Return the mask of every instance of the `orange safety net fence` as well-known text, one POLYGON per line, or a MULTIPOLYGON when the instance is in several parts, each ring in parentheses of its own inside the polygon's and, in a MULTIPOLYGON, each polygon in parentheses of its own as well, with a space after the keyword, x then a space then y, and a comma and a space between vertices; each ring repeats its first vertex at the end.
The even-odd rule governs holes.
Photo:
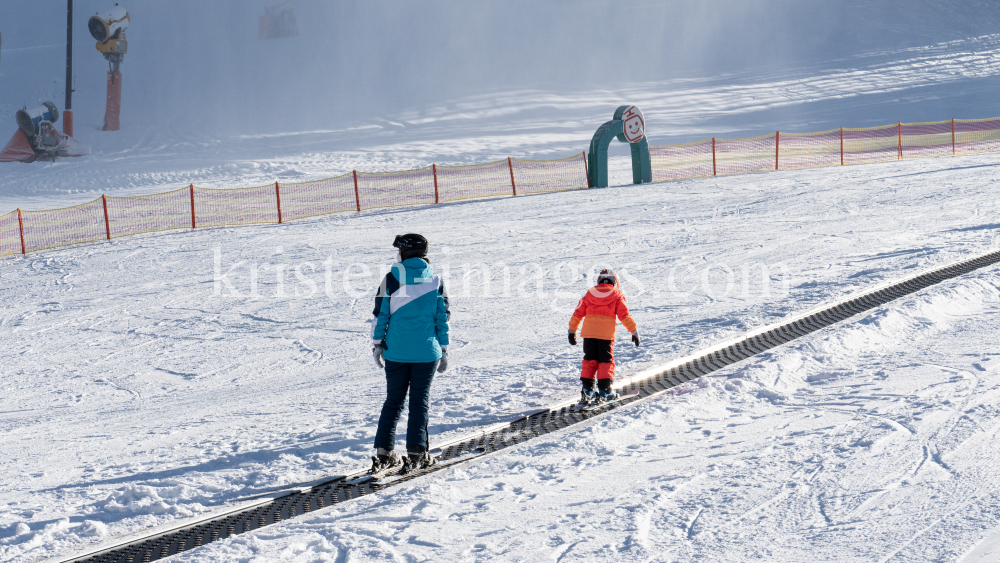
POLYGON ((841 164, 841 129, 810 133, 781 133, 778 137, 778 168, 787 170, 796 169, 821 167, 841 164))
POLYGON ((715 165, 716 175, 727 175, 748 173, 775 169, 776 134, 742 139, 715 139, 715 165))
POLYGON ((21 211, 21 224, 25 252, 31 252, 107 239, 107 228, 102 197, 92 201, 67 208, 39 211, 21 211))
POLYGON ((0 217, 0 256, 4 256, 22 253, 21 239, 20 234, 20 226, 18 218, 18 212, 14 211, 0 217))
POLYGON ((581 153, 577 156, 559 160, 545 161, 533 161, 514 159, 510 159, 513 172, 513 183, 517 194, 530 194, 582 189, 588 188, 587 169, 585 154, 581 153))
POLYGON ((530 161, 511 159, 468 166, 430 166, 413 170, 385 172, 353 172, 328 179, 296 183, 280 183, 233 189, 208 189, 191 186, 162 193, 129 197, 101 197, 93 201, 67 208, 42 211, 19 210, 0 216, 0 257, 76 244, 170 230, 277 223, 340 212, 402 206, 440 203, 464 199, 503 196, 587 188, 585 156, 581 154, 570 158, 550 161, 530 161))
POLYGON ((388 172, 355 172, 357 180, 358 206, 359 211, 378 208, 425 204, 435 204, 433 166, 404 171, 388 172))
POLYGON ((899 159, 899 124, 864 128, 844 128, 844 164, 859 164, 880 162, 899 159))
POLYGON ((247 225, 278 222, 277 194, 274 184, 262 186, 232 189, 208 189, 193 187, 194 197, 194 214, 196 227, 209 227, 247 225))
POLYGON ((709 176, 713 176, 713 143, 711 139, 676 145, 649 145, 652 170, 652 181, 657 182, 709 176))
POLYGON ((810 133, 781 133, 741 139, 709 139, 685 144, 649 146, 653 182, 774 170, 786 170, 841 165, 872 163, 897 160, 1000 151, 1000 118, 913 123, 900 123, 866 128, 842 128, 810 133))
POLYGON ((182 188, 177 190, 162 193, 131 197, 106 197, 109 223, 109 236, 112 238, 191 227, 191 188, 182 188))
POLYGON ((482 164, 462 166, 435 166, 438 198, 439 203, 476 198, 506 196, 513 195, 514 191, 511 178, 511 168, 506 158, 505 160, 482 164))
POLYGON ((354 186, 353 173, 348 173, 337 177, 315 181, 298 183, 279 183, 281 217, 282 222, 348 211, 356 210, 357 204, 354 186))
MULTIPOLYGON (((178 229, 277 223, 335 213, 388 207, 442 203, 467 199, 584 189, 588 186, 586 154, 567 158, 548 161, 532 161, 510 158, 488 163, 464 166, 430 166, 413 170, 388 172, 352 172, 332 178, 300 183, 279 183, 238 189, 207 189, 191 186, 157 194, 129 197, 105 197, 72 207, 42 211, 19 210, 0 216, 0 257, 113 238, 178 229)), ((1000 118, 898 124, 863 128, 843 128, 811 133, 778 133, 743 139, 709 139, 681 145, 649 145, 654 182, 775 170, 784 170, 1000 151, 1000 118)))
POLYGON ((902 158, 926 158, 950 155, 954 154, 952 142, 952 121, 933 122, 900 124, 900 138, 902 154, 902 158))
POLYGON ((954 119, 955 129, 955 144, 956 154, 970 154, 1000 151, 1000 118, 991 118, 989 119, 962 120, 954 119))

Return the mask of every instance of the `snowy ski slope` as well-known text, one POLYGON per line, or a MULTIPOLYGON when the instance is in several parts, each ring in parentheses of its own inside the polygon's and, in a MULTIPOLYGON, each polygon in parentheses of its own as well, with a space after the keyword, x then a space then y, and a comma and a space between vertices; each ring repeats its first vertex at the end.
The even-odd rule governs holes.
MULTIPOLYGON (((453 300, 453 366, 435 381, 431 439, 446 439, 575 395, 581 350, 565 344, 565 325, 594 268, 609 265, 620 270, 645 346, 618 341, 619 372, 624 376, 871 285, 997 247, 999 154, 627 186, 626 147, 614 144, 613 188, 334 216, 288 224, 144 236, 0 260, 0 545, 0 561, 45 561, 311 480, 355 470, 367 462, 382 394, 382 377, 370 359, 367 322, 377 278, 395 255, 389 245, 395 234, 417 230, 431 238, 433 266, 447 277, 453 300)), ((452 48, 399 32, 371 55, 383 72, 349 92, 335 83, 346 62, 303 57, 316 45, 357 55, 370 43, 345 34, 316 39, 317 15, 390 13, 386 29, 400 30, 414 15, 389 2, 362 9, 300 1, 301 39, 262 46, 212 22, 251 23, 257 12, 217 2, 162 4, 134 1, 122 128, 115 136, 99 132, 104 67, 87 36, 78 29, 77 134, 96 154, 52 164, 0 165, 0 210, 57 208, 108 195, 151 193, 183 185, 231 187, 321 178, 353 170, 383 170, 486 161, 501 156, 552 158, 577 153, 623 100, 646 112, 651 143, 911 121, 1000 116, 998 8, 987 2, 800 3, 758 0, 740 8, 741 23, 719 23, 687 1, 688 19, 668 20, 663 5, 628 4, 648 13, 643 30, 664 35, 655 52, 643 41, 619 41, 599 61, 637 60, 636 74, 610 79, 565 64, 560 40, 576 49, 576 35, 543 33, 564 2, 541 6, 538 19, 502 15, 496 29, 465 25, 465 11, 440 25, 464 30, 452 48), (252 89, 257 61, 290 74, 282 90, 252 89), (416 74, 441 65, 425 55, 437 49, 454 64, 430 86, 416 74), (676 51, 667 29, 705 32, 691 51, 676 51), (787 17, 762 29, 758 6, 783 7, 787 17), (198 61, 187 51, 199 36, 219 51, 198 61), (524 70, 502 56, 536 55, 524 70), (468 69, 494 62, 489 80, 468 69), (290 92, 300 112, 280 114, 290 92), (507 53, 511 28, 525 37, 507 53), (208 98, 225 90, 230 107, 208 98), (410 59, 391 58, 410 42, 410 59)), ((477 464, 179 556, 176 561, 571 561, 993 561, 1000 558, 997 464, 1000 275, 989 269, 936 287, 740 364, 649 402, 612 413, 584 430, 554 434, 477 464)), ((3 28, 0 118, 41 95, 62 103, 60 41, 3 28)), ((599 2, 572 21, 576 29, 601 30, 616 5, 599 2)), ((43 3, 0 7, 9 20, 46 22, 43 3)), ((90 12, 97 2, 77 0, 78 13, 90 12)))
MULTIPOLYGON (((623 374, 877 282, 994 246, 996 155, 710 179, 342 216, 291 225, 210 230, 125 240, 14 259, 2 271, 4 347, 10 351, 4 402, 5 559, 21 560, 199 513, 224 503, 364 465, 381 396, 380 373, 369 363, 366 332, 373 281, 356 265, 344 286, 345 266, 358 262, 374 272, 389 262, 388 242, 397 231, 416 230, 441 243, 431 259, 448 274, 454 297, 455 367, 438 380, 432 408, 432 433, 443 438, 575 394, 579 351, 564 344, 564 327, 577 296, 587 287, 583 270, 607 262, 625 271, 626 287, 647 345, 639 350, 618 344, 623 374), (504 293, 502 268, 494 268, 488 297, 479 274, 462 283, 472 265, 502 263, 512 271, 509 293, 504 293), (216 248, 222 275, 243 260, 226 278, 242 296, 214 295, 216 248), (258 262, 258 298, 250 297, 250 262, 258 262), (546 271, 539 296, 532 263, 546 271), (326 292, 326 260, 331 262, 331 293, 326 292), (771 271, 767 287, 760 281, 761 264, 771 271), (276 264, 286 273, 279 290, 276 264), (726 267, 735 273, 729 292, 726 267)), ((499 510, 497 517, 483 518, 490 540, 476 539, 434 479, 324 514, 184 556, 214 561, 248 549, 280 552, 305 540, 295 531, 335 517, 331 532, 316 544, 387 554, 438 545, 458 559, 465 550, 485 549, 483 557, 519 558, 525 529, 507 527, 531 495, 542 495, 532 507, 554 517, 555 536, 585 541, 593 557, 663 554, 676 519, 744 497, 737 478, 691 490, 678 507, 663 503, 647 547, 622 535, 640 522, 621 513, 623 494, 639 509, 671 491, 681 475, 711 474, 722 458, 750 483, 774 483, 824 463, 831 488, 816 497, 780 496, 804 508, 753 512, 782 520, 770 533, 820 534, 811 544, 834 550, 859 545, 890 551, 892 541, 862 542, 849 532, 897 535, 904 523, 883 521, 895 509, 917 534, 956 501, 929 504, 922 519, 880 491, 887 486, 920 501, 968 479, 968 502, 991 486, 989 474, 971 470, 928 478, 918 471, 979 464, 975 440, 986 440, 996 426, 988 398, 993 385, 988 371, 991 343, 987 314, 998 300, 995 274, 983 273, 925 292, 841 328, 830 330, 639 408, 612 415, 585 433, 555 436, 467 470, 495 483, 496 491, 466 504, 499 510), (566 464, 589 468, 565 484, 593 482, 580 527, 556 515, 567 497, 554 497, 547 477, 566 464), (971 323, 967 346, 917 350, 934 359, 908 360, 910 343, 934 342, 971 323), (828 412, 814 403, 843 402, 841 426, 808 422, 828 412), (420 526, 413 545, 394 528, 410 521, 436 527, 437 536, 420 526), (666 418, 698 428, 691 440, 679 437, 666 418), (756 440, 787 451, 788 462, 777 464, 756 440), (915 473, 908 478, 869 467, 878 463, 915 473), (922 366, 922 388, 909 374, 915 363, 922 366), (944 429, 960 423, 967 435, 951 436, 944 429), (806 512, 814 500, 829 519, 806 512), (536 476, 506 485, 516 471, 536 476), (892 430, 889 451, 876 440, 892 430), (608 431, 626 425, 632 439, 608 431), (879 477, 854 476, 855 465, 879 477), (399 515, 407 506, 427 515, 399 515), (858 490, 836 484, 855 478, 858 490), (746 423, 746 434, 726 427, 746 423), (360 530, 340 525, 360 519, 360 530), (854 403, 848 391, 865 391, 854 403)), ((696 521, 677 539, 678 558, 726 549, 746 556, 768 548, 778 560, 798 560, 793 542, 785 550, 762 532, 699 544, 696 521)), ((971 536, 943 541, 939 549, 962 550, 974 545, 971 536)), ((996 524, 984 510, 979 533, 996 524)), ((722 517, 717 509, 698 520, 722 517)))

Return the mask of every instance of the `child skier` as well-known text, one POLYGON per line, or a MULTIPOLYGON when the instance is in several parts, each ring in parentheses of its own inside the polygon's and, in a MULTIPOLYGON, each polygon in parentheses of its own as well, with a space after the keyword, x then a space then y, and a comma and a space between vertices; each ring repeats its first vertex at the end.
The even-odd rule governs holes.
POLYGON ((592 403, 599 397, 603 401, 617 400, 618 394, 612 390, 615 366, 613 353, 617 322, 616 317, 631 334, 632 341, 638 348, 640 341, 635 320, 630 316, 616 273, 609 269, 602 269, 597 278, 597 285, 589 290, 579 302, 569 323, 569 344, 576 346, 576 330, 586 317, 582 331, 584 356, 581 374, 582 389, 581 402, 592 403))

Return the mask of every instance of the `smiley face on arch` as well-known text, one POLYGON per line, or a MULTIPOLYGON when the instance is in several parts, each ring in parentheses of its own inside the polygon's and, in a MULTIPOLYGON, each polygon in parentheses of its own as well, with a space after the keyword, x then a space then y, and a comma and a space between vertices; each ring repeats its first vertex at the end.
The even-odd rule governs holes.
POLYGON ((628 142, 633 143, 637 143, 644 137, 645 131, 645 127, 644 118, 641 111, 635 106, 628 106, 622 114, 621 118, 623 121, 624 135, 628 142))

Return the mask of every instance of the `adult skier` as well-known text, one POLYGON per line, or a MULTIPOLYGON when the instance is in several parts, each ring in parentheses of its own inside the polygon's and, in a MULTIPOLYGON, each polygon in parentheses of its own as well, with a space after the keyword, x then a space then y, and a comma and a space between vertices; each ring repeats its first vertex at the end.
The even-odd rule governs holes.
POLYGON ((604 269, 598 274, 595 287, 590 288, 579 302, 569 322, 569 344, 577 346, 576 331, 583 322, 582 334, 584 355, 581 374, 581 402, 589 404, 597 400, 610 401, 617 399, 619 395, 612 389, 615 368, 614 357, 614 344, 618 319, 630 333, 633 342, 638 348, 640 341, 636 323, 630 314, 621 291, 619 279, 613 270, 604 269))
POLYGON ((386 371, 387 397, 382 408, 374 444, 376 451, 370 473, 379 473, 401 465, 403 472, 424 468, 435 463, 429 454, 428 425, 430 388, 434 374, 444 372, 448 364, 447 354, 450 312, 448 298, 442 281, 429 266, 427 239, 419 234, 404 234, 396 237, 393 246, 398 249, 397 261, 383 279, 376 296, 372 326, 373 355, 377 365, 386 371), (401 416, 408 390, 410 399, 406 439, 407 454, 404 460, 394 452, 396 426, 401 416))

